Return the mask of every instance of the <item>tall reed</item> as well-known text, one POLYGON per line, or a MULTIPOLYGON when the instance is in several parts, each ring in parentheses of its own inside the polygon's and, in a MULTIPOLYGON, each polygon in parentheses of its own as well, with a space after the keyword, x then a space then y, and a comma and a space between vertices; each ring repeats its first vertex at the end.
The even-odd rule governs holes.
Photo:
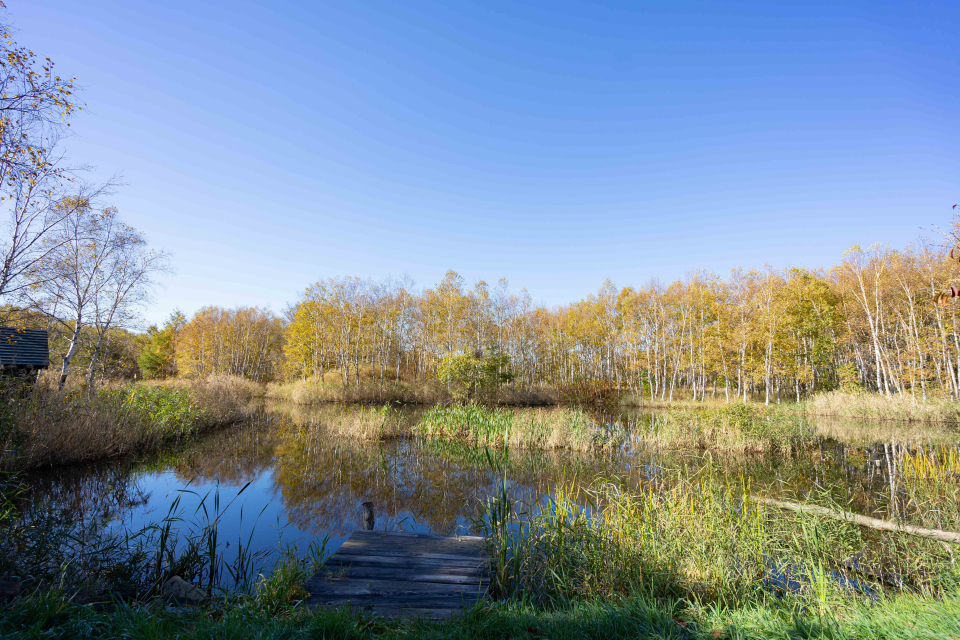
POLYGON ((0 399, 3 409, 3 421, 9 427, 0 431, 4 447, 2 465, 7 468, 23 469, 34 466, 93 460, 118 455, 152 451, 172 441, 181 440, 215 427, 239 421, 251 413, 250 401, 254 390, 244 381, 221 376, 204 380, 169 384, 135 383, 102 386, 92 390, 82 386, 71 386, 62 391, 42 383, 25 390, 3 393, 0 399))
MULTIPOLYGON (((930 540, 866 530, 850 523, 779 510, 752 500, 749 481, 723 477, 708 470, 695 474, 679 472, 644 486, 628 488, 616 483, 599 482, 584 491, 571 484, 561 484, 548 500, 527 511, 508 501, 505 490, 486 505, 477 522, 489 539, 492 562, 492 587, 498 596, 555 606, 581 599, 637 596, 674 599, 724 607, 767 606, 781 601, 795 608, 825 611, 885 593, 921 593, 938 598, 960 587, 960 570, 953 562, 952 551, 930 540)), ((825 493, 817 500, 830 501, 825 493)))
POLYGON ((811 415, 840 417, 878 422, 893 421, 904 422, 941 423, 955 426, 960 424, 960 403, 943 396, 934 396, 925 400, 912 394, 901 395, 897 394, 887 395, 862 391, 844 391, 838 390, 818 394, 796 406, 795 411, 811 415))
POLYGON ((560 449, 595 451, 620 447, 628 435, 618 424, 601 422, 579 408, 552 408, 518 409, 492 408, 474 404, 433 407, 427 411, 416 425, 415 434, 429 438, 460 439, 479 445, 497 447, 560 449))
POLYGON ((811 441, 816 433, 801 417, 744 403, 734 403, 729 405, 674 409, 658 414, 650 427, 634 430, 634 435, 638 442, 655 447, 682 449, 708 449, 732 452, 763 452, 772 453, 789 451, 797 445, 811 441))
POLYGON ((178 491, 164 517, 138 530, 115 527, 111 514, 81 514, 50 504, 23 503, 0 522, 0 579, 15 577, 27 592, 58 589, 85 599, 119 598, 128 601, 145 602, 163 595, 163 585, 174 575, 200 589, 208 598, 234 600, 245 597, 257 606, 275 613, 306 595, 302 584, 315 572, 326 557, 328 538, 310 540, 303 549, 283 541, 282 527, 276 549, 255 548, 252 543, 260 514, 249 523, 242 506, 233 507, 250 483, 225 502, 218 486, 202 496, 187 488, 178 491), (220 531, 225 517, 238 509, 239 517, 229 516, 238 538, 225 540, 220 531), (196 505, 189 513, 182 502, 187 495, 196 499, 196 505))

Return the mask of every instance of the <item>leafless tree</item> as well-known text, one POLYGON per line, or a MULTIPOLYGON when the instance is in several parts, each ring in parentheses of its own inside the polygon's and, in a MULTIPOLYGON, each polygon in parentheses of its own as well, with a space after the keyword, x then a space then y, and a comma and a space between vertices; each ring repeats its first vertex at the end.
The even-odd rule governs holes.
POLYGON ((43 245, 44 258, 36 263, 30 279, 34 283, 27 292, 34 306, 44 312, 51 320, 64 326, 71 337, 62 364, 58 387, 63 388, 73 359, 85 328, 93 329, 95 340, 88 371, 89 379, 92 385, 96 365, 106 335, 111 328, 130 324, 136 317, 137 310, 148 300, 156 275, 169 269, 166 253, 149 250, 146 241, 140 232, 119 220, 118 211, 112 207, 97 208, 86 202, 70 204, 71 213, 46 235, 43 245))

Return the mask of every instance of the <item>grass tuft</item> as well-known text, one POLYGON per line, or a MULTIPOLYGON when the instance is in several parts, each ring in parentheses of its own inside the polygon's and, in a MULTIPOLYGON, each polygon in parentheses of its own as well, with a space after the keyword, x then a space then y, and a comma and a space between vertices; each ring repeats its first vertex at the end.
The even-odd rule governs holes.
POLYGON ((673 409, 658 415, 652 426, 645 430, 636 430, 635 437, 642 443, 661 448, 714 450, 730 452, 767 452, 772 453, 788 451, 795 446, 812 440, 815 433, 814 429, 806 425, 802 417, 759 406, 740 403, 733 403, 728 405, 673 409))
POLYGON ((251 414, 249 404, 258 386, 238 378, 219 376, 200 381, 163 383, 129 383, 103 386, 91 391, 81 386, 69 387, 62 391, 42 383, 18 393, 5 393, 3 400, 3 428, 0 435, 4 447, 2 466, 8 469, 23 469, 38 466, 95 460, 113 456, 149 452, 215 427, 236 422, 251 414))
POLYGON ((478 445, 499 448, 508 447, 515 448, 564 449, 582 451, 597 451, 619 447, 626 439, 626 432, 616 424, 600 422, 579 408, 553 408, 519 409, 489 408, 474 404, 463 405, 437 406, 430 408, 415 426, 415 434, 426 438, 457 439, 478 445))

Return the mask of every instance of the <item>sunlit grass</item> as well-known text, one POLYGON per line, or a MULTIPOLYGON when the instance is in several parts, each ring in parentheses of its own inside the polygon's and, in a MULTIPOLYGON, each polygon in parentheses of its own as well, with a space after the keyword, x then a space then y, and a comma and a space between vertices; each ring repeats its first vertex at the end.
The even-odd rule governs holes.
MULTIPOLYGON (((820 614, 851 610, 879 599, 914 593, 929 598, 946 598, 960 587, 960 571, 954 561, 953 550, 937 542, 900 533, 878 532, 844 521, 785 511, 752 500, 749 482, 704 472, 698 474, 678 473, 635 489, 601 481, 586 491, 561 484, 547 502, 524 510, 507 500, 505 493, 488 502, 479 523, 490 543, 493 591, 499 597, 552 606, 595 598, 612 599, 640 594, 654 599, 682 599, 701 608, 771 607, 820 614)), ((824 493, 816 501, 838 509, 824 493)), ((955 503, 942 506, 955 516, 960 509, 955 503)), ((924 522, 927 517, 915 514, 914 521, 924 522)))
POLYGON ((796 411, 812 415, 840 417, 878 422, 890 421, 930 423, 960 424, 960 403, 943 396, 931 396, 925 402, 922 397, 908 393, 903 395, 896 394, 887 395, 862 391, 849 392, 843 391, 832 391, 816 395, 796 405, 796 411))
POLYGON ((481 446, 595 451, 619 447, 626 439, 626 432, 616 424, 601 422, 580 408, 553 408, 519 409, 493 408, 472 404, 464 405, 436 406, 427 411, 414 427, 414 433, 425 438, 459 439, 481 446))
POLYGON ((783 452, 812 439, 814 431, 802 418, 760 406, 738 403, 727 405, 672 409, 659 413, 651 426, 639 425, 633 431, 638 442, 654 447, 678 449, 706 449, 730 452, 783 452))
MULTIPOLYGON (((454 396, 445 386, 435 381, 421 381, 413 382, 388 378, 381 384, 375 375, 371 375, 368 367, 361 376, 358 384, 354 378, 344 385, 338 372, 328 372, 321 381, 312 379, 268 384, 266 390, 267 397, 274 400, 282 400, 301 405, 315 405, 329 403, 392 403, 430 405, 454 400, 454 396)), ((550 406, 558 403, 560 395, 556 390, 546 385, 531 385, 521 386, 505 385, 484 395, 483 402, 490 405, 525 406, 550 406)))
POLYGON ((42 383, 21 391, 8 390, 3 397, 3 426, 0 436, 4 449, 2 464, 8 468, 25 468, 34 466, 94 460, 112 456, 152 451, 210 428, 238 421, 250 414, 249 404, 258 386, 239 378, 220 376, 203 380, 166 383, 130 383, 106 385, 90 390, 83 386, 69 386, 62 391, 42 383))

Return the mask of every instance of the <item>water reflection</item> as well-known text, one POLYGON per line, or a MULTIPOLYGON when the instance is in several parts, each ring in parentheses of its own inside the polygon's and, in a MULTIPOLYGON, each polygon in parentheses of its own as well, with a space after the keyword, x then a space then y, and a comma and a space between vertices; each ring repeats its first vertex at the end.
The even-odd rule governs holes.
MULTIPOLYGON (((826 436, 788 456, 720 456, 705 452, 662 452, 627 446, 608 454, 487 450, 454 442, 403 440, 374 443, 332 437, 327 427, 336 418, 338 407, 306 408, 273 404, 242 426, 218 432, 175 453, 138 461, 126 460, 36 472, 28 478, 30 501, 65 506, 82 521, 110 522, 111 526, 141 527, 164 516, 177 492, 187 486, 192 492, 182 498, 186 518, 208 492, 219 491, 224 503, 235 497, 243 486, 250 483, 222 524, 222 536, 228 540, 251 535, 254 546, 275 548, 279 540, 294 541, 330 535, 334 546, 360 525, 360 503, 370 500, 376 505, 378 529, 472 534, 479 504, 494 493, 503 477, 511 498, 527 505, 537 504, 562 481, 589 483, 598 478, 613 479, 633 485, 655 483, 676 469, 696 473, 707 469, 748 485, 756 493, 800 499, 829 493, 833 500, 857 512, 888 517, 908 516, 919 508, 904 489, 904 453, 918 449, 895 443, 846 444, 826 436)), ((602 416, 640 428, 649 423, 651 415, 632 413, 602 416)), ((418 420, 421 409, 405 409, 402 420, 418 420)), ((849 436, 854 427, 830 426, 834 433, 845 429, 849 436)), ((857 427, 860 436, 868 429, 857 427)))

